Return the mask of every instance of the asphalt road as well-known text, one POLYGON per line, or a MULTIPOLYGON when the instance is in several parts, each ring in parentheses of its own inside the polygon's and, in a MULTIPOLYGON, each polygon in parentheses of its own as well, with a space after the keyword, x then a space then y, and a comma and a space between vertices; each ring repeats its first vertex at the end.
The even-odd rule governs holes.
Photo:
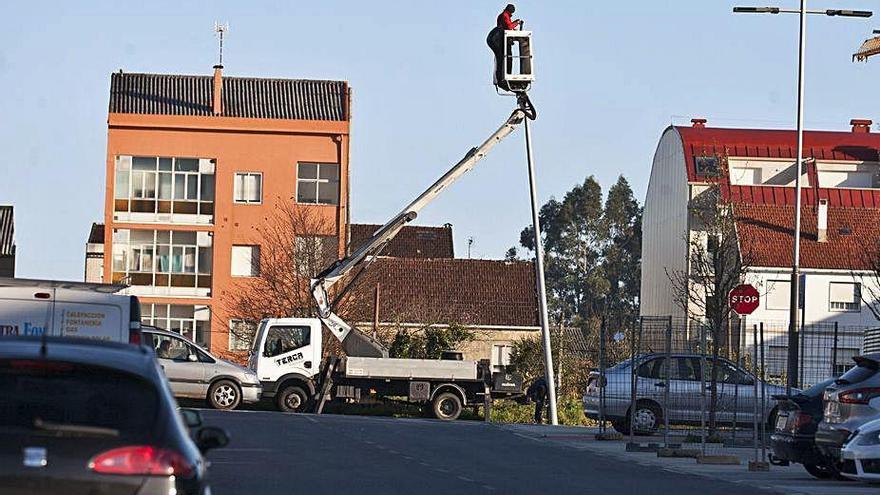
POLYGON ((232 439, 229 446, 209 453, 213 493, 221 495, 250 493, 273 494, 307 493, 399 494, 519 493, 679 495, 694 494, 732 495, 737 494, 760 495, 761 491, 754 488, 639 465, 550 443, 537 442, 495 425, 464 421, 448 423, 432 420, 323 415, 288 415, 275 412, 236 411, 232 412, 203 410, 204 423, 227 428, 232 439))

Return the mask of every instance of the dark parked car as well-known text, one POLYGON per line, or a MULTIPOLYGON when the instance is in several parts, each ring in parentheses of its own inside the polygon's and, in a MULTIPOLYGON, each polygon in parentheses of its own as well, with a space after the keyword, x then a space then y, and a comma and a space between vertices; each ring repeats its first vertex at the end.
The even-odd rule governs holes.
POLYGON ((820 479, 829 479, 834 473, 830 467, 831 459, 819 451, 815 443, 816 430, 823 417, 823 395, 826 388, 833 383, 835 379, 829 379, 805 390, 788 395, 774 395, 778 402, 775 429, 771 436, 771 462, 778 464, 786 462, 800 463, 813 476, 820 479))
POLYGON ((817 446, 821 452, 837 461, 832 467, 841 472, 855 474, 855 467, 853 461, 846 462, 841 459, 841 449, 850 437, 864 424, 875 419, 880 419, 880 353, 853 357, 855 365, 826 388, 823 399, 824 403, 823 419, 817 429, 815 438, 817 446))
POLYGON ((0 491, 5 494, 91 493, 114 494, 210 494, 203 451, 225 445, 229 439, 220 428, 204 427, 194 432, 192 441, 188 427, 193 425, 194 417, 183 418, 151 351, 144 347, 79 339, 15 337, 5 339, 0 347, 0 491))

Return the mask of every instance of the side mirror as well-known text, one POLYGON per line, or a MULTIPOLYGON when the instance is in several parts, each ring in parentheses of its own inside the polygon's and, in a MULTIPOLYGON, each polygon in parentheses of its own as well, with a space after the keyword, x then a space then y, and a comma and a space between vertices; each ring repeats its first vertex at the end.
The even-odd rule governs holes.
POLYGON ((208 450, 225 447, 229 442, 229 437, 226 431, 218 427, 211 426, 207 426, 202 428, 197 432, 195 440, 197 446, 202 453, 208 452, 208 450))
POLYGON ((181 408, 180 411, 181 414, 187 427, 192 428, 200 427, 202 424, 202 419, 199 411, 192 409, 181 408))
POLYGON ((198 356, 195 354, 190 354, 187 356, 187 360, 191 362, 197 362, 198 360, 198 356))

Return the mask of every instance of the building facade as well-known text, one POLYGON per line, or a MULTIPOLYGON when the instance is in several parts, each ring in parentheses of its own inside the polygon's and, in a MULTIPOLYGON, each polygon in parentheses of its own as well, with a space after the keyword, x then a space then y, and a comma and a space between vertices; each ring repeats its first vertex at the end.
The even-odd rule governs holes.
POLYGON ((339 254, 344 252, 348 214, 348 169, 350 118, 350 91, 346 82, 251 78, 222 76, 222 67, 215 67, 214 76, 118 73, 111 75, 106 168, 103 281, 130 285, 128 292, 140 296, 144 322, 177 331, 219 353, 229 350, 228 329, 235 317, 221 306, 226 291, 260 274, 260 226, 281 208, 305 209, 322 219, 327 231, 311 233, 333 239, 339 254))
MULTIPOLYGON (((699 310, 690 306, 687 311, 676 300, 676 287, 670 279, 669 273, 691 273, 693 243, 702 242, 708 253, 708 241, 692 208, 697 200, 712 187, 732 209, 738 250, 748 266, 741 280, 757 287, 762 298, 756 312, 733 323, 747 330, 763 324, 772 340, 769 359, 784 363, 786 354, 795 212, 796 132, 783 130, 708 128, 704 119, 693 119, 691 127, 669 127, 663 132, 655 154, 644 208, 641 299, 641 315, 701 319, 699 310)), ((876 303, 878 292, 877 255, 880 251, 880 229, 875 228, 880 216, 880 135, 870 133, 871 120, 853 120, 851 132, 809 131, 805 133, 805 166, 801 174, 802 193, 801 254, 802 301, 799 313, 799 326, 819 332, 836 328, 854 333, 845 348, 835 349, 835 364, 816 361, 816 367, 846 366, 853 354, 857 354, 863 328, 879 325, 869 305, 876 303)), ((816 353, 833 342, 815 341, 816 353)), ((750 344, 752 337, 747 331, 741 344, 750 344)))

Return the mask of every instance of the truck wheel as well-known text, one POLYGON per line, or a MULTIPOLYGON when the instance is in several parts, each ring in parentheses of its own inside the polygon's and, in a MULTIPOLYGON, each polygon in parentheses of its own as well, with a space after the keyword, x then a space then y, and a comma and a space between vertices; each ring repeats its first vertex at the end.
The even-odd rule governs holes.
POLYGON ((233 382, 229 380, 219 380, 211 385, 208 392, 208 402, 212 408, 223 410, 233 410, 241 403, 241 393, 237 385, 233 382))
POLYGON ((450 421, 458 418, 462 411, 463 407, 461 399, 457 394, 450 392, 445 392, 438 395, 433 402, 433 410, 434 416, 438 419, 450 421))
POLYGON ((281 393, 277 395, 276 400, 278 409, 283 412, 304 412, 308 399, 306 392, 300 386, 289 386, 284 388, 281 393))

